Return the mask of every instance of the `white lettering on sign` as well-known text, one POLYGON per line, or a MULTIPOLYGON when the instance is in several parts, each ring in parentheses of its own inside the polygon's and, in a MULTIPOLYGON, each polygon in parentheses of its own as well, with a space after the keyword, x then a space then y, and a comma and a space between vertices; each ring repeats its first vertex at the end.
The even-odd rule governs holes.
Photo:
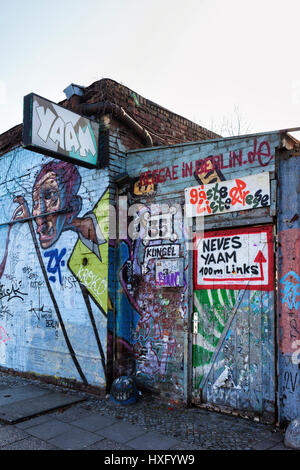
POLYGON ((57 118, 54 122, 50 131, 49 136, 51 140, 55 143, 58 143, 61 149, 65 149, 64 138, 64 134, 65 126, 64 122, 61 118, 57 118))
POLYGON ((266 172, 235 179, 234 180, 224 181, 185 189, 186 217, 205 216, 222 213, 253 209, 260 207, 265 207, 270 205, 270 192, 269 173, 266 172))
POLYGON ((75 152, 77 152, 80 146, 78 140, 73 126, 71 123, 67 123, 65 130, 65 147, 67 151, 72 151, 72 148, 74 148, 75 152))
POLYGON ((48 108, 44 108, 43 106, 39 106, 36 110, 40 121, 40 126, 37 132, 38 136, 46 143, 49 137, 55 144, 56 142, 62 150, 77 152, 80 148, 80 155, 84 157, 88 155, 89 151, 94 156, 97 151, 95 147, 90 129, 88 126, 84 128, 79 127, 77 136, 73 124, 70 122, 64 122, 63 117, 58 117, 48 108))
POLYGON ((24 97, 23 146, 38 153, 51 156, 62 160, 71 161, 80 165, 88 167, 96 167, 100 165, 99 157, 100 127, 98 122, 78 114, 37 95, 32 93, 24 97))
POLYGON ((273 288, 273 259, 272 226, 252 228, 223 230, 215 232, 206 232, 203 237, 196 237, 195 244, 196 251, 195 268, 195 289, 216 289, 220 288, 243 289, 270 290, 273 288))
POLYGON ((88 126, 86 126, 85 130, 80 127, 79 128, 79 135, 78 135, 80 146, 80 155, 85 157, 89 152, 91 152, 94 156, 96 152, 96 149, 93 142, 92 136, 90 130, 88 126))
POLYGON ((47 141, 50 130, 53 123, 55 119, 55 114, 48 108, 45 109, 43 106, 37 106, 36 111, 40 120, 41 125, 38 131, 38 134, 42 140, 47 141))
POLYGON ((142 265, 142 273, 145 274, 149 272, 148 265, 149 260, 164 258, 179 258, 180 250, 180 244, 160 244, 158 245, 150 245, 145 248, 143 264, 142 265))

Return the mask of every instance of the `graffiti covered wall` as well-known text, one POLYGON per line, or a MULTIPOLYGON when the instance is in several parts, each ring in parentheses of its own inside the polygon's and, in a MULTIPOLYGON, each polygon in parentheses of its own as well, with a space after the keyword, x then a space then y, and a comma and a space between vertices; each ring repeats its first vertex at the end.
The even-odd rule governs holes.
MULTIPOLYGON (((168 257, 168 246, 172 252, 172 256, 176 258, 176 240, 150 240, 150 248, 143 246, 143 241, 123 242, 123 264, 120 269, 120 278, 118 300, 126 303, 126 310, 131 319, 131 330, 127 332, 127 343, 132 346, 137 363, 137 369, 140 374, 151 378, 153 386, 166 396, 186 400, 192 385, 189 360, 192 356, 190 350, 192 325, 193 293, 192 273, 193 267, 188 246, 191 239, 181 227, 178 257, 184 257, 184 287, 174 287, 173 292, 166 286, 157 284, 155 273, 156 261, 168 257), (165 251, 153 250, 152 245, 165 244, 165 251), (149 252, 157 259, 149 260, 149 252), (143 268, 147 258, 147 269, 143 268)), ((270 176, 275 168, 275 149, 279 142, 278 134, 272 133, 268 135, 196 143, 128 152, 127 172, 136 182, 131 192, 134 200, 145 206, 152 204, 179 205, 183 210, 185 189, 193 186, 213 184, 221 186, 222 181, 232 180, 239 191, 239 178, 269 172, 270 176)), ((205 338, 206 349, 193 351, 194 362, 204 367, 208 362, 222 333, 227 317, 237 302, 236 292, 219 289, 203 300, 204 293, 195 292, 199 305, 204 302, 206 314, 213 326, 211 334, 205 338), (222 306, 224 312, 218 315, 218 306, 222 306)), ((209 228, 230 227, 236 225, 264 223, 272 223, 271 208, 272 203, 257 205, 243 211, 210 216, 209 228)), ((255 291, 247 294, 243 301, 247 317, 256 309, 261 311, 267 320, 262 329, 262 341, 265 341, 264 334, 271 338, 274 327, 272 321, 274 308, 271 295, 255 291), (270 303, 263 298, 267 295, 270 303)), ((272 194, 274 186, 274 174, 270 178, 272 194)), ((271 364, 270 369, 274 387, 274 368, 271 364)), ((261 321, 254 317, 251 326, 261 321)), ((261 257, 258 261, 258 269, 264 261, 261 257)), ((259 386, 259 391, 267 385, 262 382, 259 386)), ((244 328, 240 318, 238 328, 244 328)), ((202 321, 206 322, 205 317, 202 311, 202 321)), ((274 405, 274 396, 269 399, 274 405)), ((252 352, 256 354, 254 342, 252 352)), ((223 372, 220 368, 218 375, 223 372)), ((257 198, 261 195, 253 194, 257 198)))
POLYGON ((197 240, 197 254, 195 258, 194 325, 195 338, 193 348, 194 387, 196 399, 201 392, 201 399, 206 402, 254 413, 263 416, 264 420, 273 421, 275 414, 275 397, 274 326, 273 233, 272 225, 205 232, 204 238, 197 240), (213 271, 212 275, 201 275, 207 269, 213 271))
POLYGON ((75 380, 92 385, 104 386, 106 379, 106 350, 108 295, 108 249, 109 205, 108 176, 105 170, 89 170, 43 156, 18 147, 0 159, 0 323, 1 338, 0 345, 0 365, 14 370, 75 380))
POLYGON ((183 334, 184 302, 185 294, 187 290, 187 283, 183 272, 187 265, 186 255, 182 241, 182 226, 176 224, 172 227, 166 222, 168 229, 163 233, 149 232, 149 225, 154 224, 154 220, 158 221, 164 216, 152 207, 138 205, 136 217, 132 218, 132 223, 139 227, 139 231, 134 239, 128 238, 120 242, 118 249, 118 264, 117 275, 119 286, 117 298, 117 316, 116 323, 118 342, 118 348, 120 356, 115 363, 119 374, 135 372, 139 383, 143 384, 152 389, 159 383, 164 396, 173 398, 176 394, 180 396, 183 387, 181 373, 183 366, 183 334), (158 270, 157 259, 166 261, 162 272, 158 270), (169 395, 170 384, 176 392, 169 395), (178 272, 173 268, 180 264, 178 272))

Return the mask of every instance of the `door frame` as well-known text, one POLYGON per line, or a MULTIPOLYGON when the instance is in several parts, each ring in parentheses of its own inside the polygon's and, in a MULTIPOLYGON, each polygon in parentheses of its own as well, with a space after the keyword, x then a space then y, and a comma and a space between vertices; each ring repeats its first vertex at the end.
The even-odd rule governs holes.
MULTIPOLYGON (((273 288, 263 289, 265 288, 258 289, 254 286, 247 289, 243 289, 242 297, 237 298, 236 304, 233 308, 234 314, 238 308, 245 291, 250 290, 273 291, 273 335, 274 357, 274 422, 277 422, 278 412, 278 362, 277 357, 278 351, 277 336, 278 332, 277 323, 277 275, 277 266, 276 223, 269 221, 264 223, 260 222, 248 226, 235 224, 231 227, 222 228, 218 226, 218 228, 210 228, 203 233, 215 233, 234 230, 247 233, 255 232, 259 232, 262 227, 270 227, 270 240, 268 237, 269 249, 269 253, 272 247, 271 257, 271 262, 268 271, 270 277, 269 282, 273 288)), ((194 335, 193 331, 194 295, 195 290, 194 285, 196 273, 196 263, 197 249, 191 250, 190 261, 193 267, 191 275, 189 279, 191 287, 189 291, 190 302, 189 329, 189 352, 188 356, 189 370, 189 391, 188 396, 190 405, 218 411, 224 411, 228 414, 231 410, 234 415, 250 417, 256 416, 255 411, 237 410, 239 409, 228 408, 224 405, 220 410, 220 405, 212 403, 203 402, 202 393, 202 387, 200 390, 196 401, 193 386, 193 380, 194 376, 193 363, 193 349, 194 335)), ((265 422, 261 414, 256 414, 261 422, 265 422)), ((224 339, 219 349, 221 350, 224 339)), ((269 425, 271 421, 266 421, 269 425)), ((194 240, 197 236, 196 232, 194 240)), ((207 375, 207 379, 208 377, 211 371, 207 375)))

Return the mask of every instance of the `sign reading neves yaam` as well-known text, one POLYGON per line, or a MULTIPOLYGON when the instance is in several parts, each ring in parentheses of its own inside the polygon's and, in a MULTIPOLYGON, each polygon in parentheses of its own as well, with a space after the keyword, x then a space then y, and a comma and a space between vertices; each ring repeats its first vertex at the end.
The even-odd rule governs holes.
POLYGON ((185 189, 186 217, 205 216, 215 214, 237 211, 253 209, 270 205, 270 192, 269 173, 266 172, 235 179, 185 189))
POLYGON ((51 156, 87 167, 94 167, 98 166, 99 133, 99 124, 45 99, 32 93, 24 97, 23 141, 23 146, 36 152, 51 156))
POLYGON ((196 253, 194 267, 194 275, 195 289, 216 289, 220 288, 233 289, 266 290, 273 290, 273 257, 272 226, 264 226, 262 227, 253 227, 238 229, 221 230, 213 232, 205 232, 204 237, 196 236, 194 241, 196 253))

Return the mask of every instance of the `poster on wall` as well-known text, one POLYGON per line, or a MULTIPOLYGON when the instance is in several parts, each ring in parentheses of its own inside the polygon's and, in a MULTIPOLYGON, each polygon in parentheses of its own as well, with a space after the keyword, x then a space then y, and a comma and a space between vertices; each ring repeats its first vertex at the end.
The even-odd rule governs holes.
POLYGON ((185 197, 186 217, 206 216, 215 214, 219 214, 236 211, 247 210, 270 206, 270 185, 268 172, 264 172, 259 174, 247 176, 241 178, 188 188, 185 189, 185 197))
POLYGON ((272 226, 264 226, 262 227, 254 227, 212 231, 205 232, 204 237, 196 236, 194 242, 195 251, 194 264, 194 289, 217 289, 221 288, 257 290, 273 290, 273 245, 272 226))
POLYGON ((148 264, 150 260, 169 258, 179 258, 180 250, 180 244, 171 243, 173 244, 160 244, 150 245, 145 248, 144 256, 142 266, 141 264, 142 269, 142 273, 145 274, 149 271, 148 264))
POLYGON ((179 258, 177 259, 160 259, 156 261, 156 285, 160 287, 179 287, 184 285, 183 268, 183 258, 179 258))
POLYGON ((33 150, 35 152, 51 156, 66 161, 90 168, 99 167, 99 125, 98 123, 71 111, 35 94, 32 93, 24 97, 23 126, 23 147, 33 150))

